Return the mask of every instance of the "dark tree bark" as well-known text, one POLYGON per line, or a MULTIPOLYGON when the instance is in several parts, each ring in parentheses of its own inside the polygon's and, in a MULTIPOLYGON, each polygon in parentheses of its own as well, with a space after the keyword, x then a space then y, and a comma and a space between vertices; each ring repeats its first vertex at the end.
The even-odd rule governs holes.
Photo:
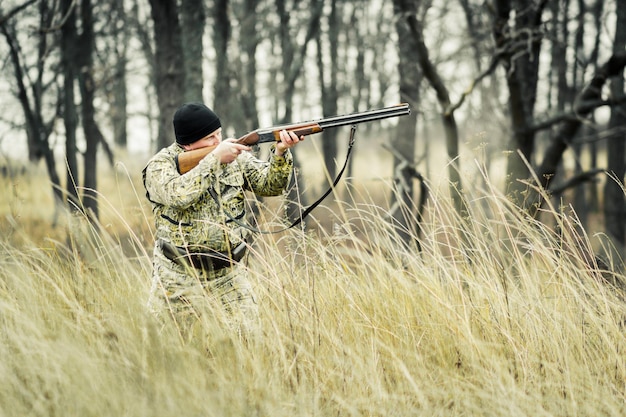
MULTIPOLYGON (((604 4, 604 0, 597 0, 589 9, 593 17, 595 33, 595 39, 593 49, 587 58, 582 51, 577 51, 577 56, 585 56, 585 62, 597 70, 598 64, 598 59, 601 35, 603 30, 604 20, 603 12, 604 4)), ((589 209, 596 212, 600 206, 599 185, 591 183, 588 201, 589 209)), ((598 146, 596 141, 592 141, 589 145, 590 159, 590 165, 592 169, 598 168, 598 146)), ((591 126, 586 129, 592 135, 597 132, 597 128, 591 126)), ((584 3, 584 0, 579 0, 580 3, 584 3)))
MULTIPOLYGON (((485 3, 476 4, 469 0, 459 0, 464 13, 474 65, 478 74, 484 73, 485 69, 483 61, 483 57, 490 54, 485 45, 485 40, 492 36, 488 29, 494 25, 491 23, 492 16, 485 12, 485 3)), ((479 90, 480 106, 476 109, 481 113, 476 115, 479 119, 483 113, 491 113, 497 111, 501 111, 499 103, 496 102, 492 89, 481 84, 476 85, 479 90)), ((492 64, 500 59, 497 55, 492 58, 492 64)), ((494 72, 495 68, 487 70, 489 75, 494 72)), ((489 163, 488 159, 485 163, 489 163)))
MULTIPOLYGON (((349 26, 350 30, 345 31, 347 39, 347 43, 346 48, 354 48, 356 55, 355 69, 351 81, 353 82, 346 88, 352 98, 352 111, 364 111, 370 109, 369 95, 370 91, 369 84, 369 76, 375 70, 371 68, 366 69, 365 58, 366 53, 375 53, 375 50, 368 48, 366 40, 369 34, 363 30, 368 30, 366 25, 361 23, 364 13, 361 5, 353 8, 349 26)), ((348 162, 346 173, 346 182, 348 193, 352 184, 353 168, 355 159, 353 156, 348 162)), ((359 128, 360 135, 369 130, 371 126, 367 125, 359 128)), ((385 36, 383 31, 381 37, 385 36)), ((381 31, 385 30, 381 27, 381 31)))
MULTIPOLYGON (((588 86, 583 89, 576 101, 574 109, 574 115, 563 122, 552 139, 544 154, 543 160, 537 172, 540 187, 548 190, 550 181, 555 177, 562 156, 581 126, 585 118, 593 111, 600 106, 608 104, 618 104, 604 101, 601 96, 602 89, 609 79, 621 75, 626 65, 626 51, 614 54, 606 63, 597 70, 588 86)), ((528 202, 531 215, 537 216, 543 201, 543 197, 536 192, 530 192, 528 202)))
POLYGON ((356 48, 356 58, 354 75, 351 81, 350 89, 352 100, 353 111, 364 111, 370 109, 370 104, 367 99, 369 90, 367 72, 365 66, 365 54, 368 49, 366 42, 367 33, 363 33, 361 28, 366 25, 361 25, 362 13, 362 7, 355 7, 351 16, 349 27, 355 30, 350 30, 346 31, 347 43, 346 48, 356 48))
MULTIPOLYGON (((586 68, 573 62, 571 66, 572 70, 572 83, 568 86, 566 71, 561 71, 562 76, 565 80, 560 82, 565 88, 565 101, 573 102, 575 97, 575 92, 581 88, 584 81, 583 75, 586 68)), ((574 207, 578 217, 582 225, 586 225, 590 207, 587 198, 588 183, 585 183, 574 189, 574 207)), ((585 16, 587 15, 586 6, 584 0, 578 0, 579 13, 577 18, 578 26, 574 34, 574 40, 573 49, 576 55, 582 54, 584 47, 585 25, 585 16)), ((584 174, 584 168, 580 161, 586 146, 574 139, 572 148, 577 162, 575 166, 574 176, 579 176, 584 174)), ((566 23, 561 23, 562 30, 565 36, 569 33, 566 23)), ((570 1, 566 0, 567 7, 565 11, 565 17, 569 14, 568 13, 570 1)), ((579 139, 584 133, 585 129, 581 129, 577 136, 579 139)), ((564 17, 563 21, 568 21, 564 17)), ((567 59, 565 55, 564 59, 567 59)))
POLYGON ((158 112, 153 110, 153 103, 159 102, 156 96, 156 86, 157 82, 156 71, 156 65, 157 61, 152 43, 152 35, 154 32, 154 23, 147 24, 142 17, 139 2, 132 2, 132 6, 128 18, 133 36, 135 37, 141 46, 141 51, 145 58, 147 64, 145 70, 147 75, 146 88, 147 104, 145 114, 148 120, 148 136, 150 139, 150 149, 158 148, 158 131, 161 126, 157 127, 157 132, 154 132, 154 125, 153 121, 155 117, 158 119, 158 112))
POLYGON ((173 115, 184 99, 184 81, 185 73, 182 49, 181 34, 176 0, 150 0, 152 17, 154 24, 156 90, 159 109, 159 128, 157 142, 157 148, 162 148, 172 143, 174 136, 172 121, 173 115))
MULTIPOLYGON (((398 37, 400 90, 400 101, 409 103, 414 108, 418 108, 420 101, 420 83, 423 77, 418 66, 419 56, 415 38, 411 34, 405 19, 396 19, 396 29, 398 37)), ((398 208, 391 213, 400 237, 408 244, 416 236, 415 231, 416 224, 413 212, 414 203, 413 176, 406 170, 397 170, 403 161, 394 156, 394 180, 396 184, 396 195, 391 197, 397 201, 390 205, 398 208)), ((414 166, 415 145, 417 118, 417 112, 413 112, 408 116, 400 118, 398 122, 397 130, 391 140, 392 147, 409 161, 409 166, 414 166)), ((417 6, 414 0, 394 0, 394 15, 403 17, 417 14, 417 6)))
MULTIPOLYGON (((338 51, 340 24, 340 18, 338 17, 337 4, 337 0, 330 0, 330 13, 328 17, 328 40, 329 52, 328 59, 330 60, 329 71, 324 71, 327 65, 324 61, 324 50, 321 35, 318 31, 317 44, 318 69, 320 77, 320 81, 323 113, 324 117, 330 117, 338 114, 338 84, 337 77, 339 72, 338 59, 338 51)), ((324 139, 322 142, 322 150, 326 169, 331 182, 335 177, 337 169, 335 163, 338 148, 337 143, 338 133, 338 129, 330 129, 324 133, 324 139)))
POLYGON ((203 73, 202 69, 203 57, 203 43, 204 29, 206 22, 206 17, 204 4, 204 0, 182 0, 181 6, 182 40, 185 73, 184 75, 185 85, 184 92, 185 92, 184 99, 186 102, 193 101, 203 102, 203 73))
MULTIPOLYGON (((296 83, 302 72, 306 56, 306 52, 309 42, 316 37, 319 29, 324 4, 324 0, 310 0, 311 16, 304 26, 301 21, 296 19, 296 23, 292 23, 291 15, 285 4, 285 0, 276 0, 277 11, 279 20, 279 42, 282 54, 281 68, 284 78, 282 94, 282 102, 284 106, 284 111, 279 123, 292 123, 293 98, 295 93, 296 83), (302 27, 306 27, 303 43, 297 43, 297 32, 302 27)), ((293 202, 299 201, 306 206, 306 199, 298 194, 298 188, 292 185, 289 189, 288 201, 293 202)), ((288 204, 286 214, 289 219, 295 219, 299 216, 300 208, 295 204, 288 204)), ((300 166, 297 151, 293 152, 296 173, 300 166)))
POLYGON ((104 142, 104 137, 96 121, 94 101, 96 88, 93 73, 93 56, 95 52, 95 38, 93 28, 93 13, 91 0, 81 0, 81 24, 82 30, 79 40, 79 48, 81 52, 79 56, 80 66, 79 83, 82 101, 82 122, 86 143, 84 158, 83 197, 82 202, 83 208, 89 212, 96 220, 99 214, 97 192, 97 155, 98 145, 104 142))
MULTIPOLYGON (((55 72, 52 83, 44 83, 44 74, 49 65, 49 53, 51 33, 45 29, 49 28, 54 17, 54 11, 50 9, 47 2, 38 2, 39 27, 43 30, 37 31, 31 38, 37 41, 35 67, 28 67, 20 54, 21 47, 18 43, 14 26, 11 19, 34 2, 30 1, 13 10, 0 19, 0 30, 5 38, 9 48, 9 59, 13 66, 18 99, 24 115, 27 139, 28 157, 29 162, 36 163, 43 157, 51 183, 55 204, 60 204, 63 200, 63 194, 55 159, 49 141, 56 117, 59 112, 57 108, 49 120, 45 120, 43 109, 44 96, 57 86, 54 80, 59 76, 55 72), (26 73, 36 75, 27 78, 26 73)), ((58 94, 53 101, 60 105, 58 94)))
POLYGON ((39 0, 28 0, 23 3, 19 5, 15 6, 7 12, 4 12, 4 14, 0 14, 0 26, 2 26, 15 16, 22 11, 26 9, 31 5, 39 0))
POLYGON ((502 60, 506 73, 509 96, 509 109, 513 134, 510 147, 512 151, 508 162, 507 175, 509 177, 508 190, 512 199, 520 205, 524 203, 524 190, 528 187, 521 181, 530 178, 530 173, 525 161, 532 162, 535 145, 535 132, 527 128, 533 123, 533 116, 535 104, 538 78, 539 53, 543 36, 541 19, 547 0, 541 0, 537 2, 533 0, 495 0, 494 5, 495 14, 493 31, 497 49, 502 56, 502 60), (518 150, 521 154, 521 158, 517 155, 518 150))
MULTIPOLYGON (((232 35, 239 39, 239 54, 230 54, 228 64, 232 77, 231 82, 234 87, 229 101, 230 109, 228 113, 229 124, 235 127, 235 134, 241 134, 259 128, 259 122, 257 90, 257 63, 256 54, 259 43, 263 36, 262 30, 265 28, 259 16, 263 11, 258 9, 260 4, 259 0, 243 0, 230 6, 237 23, 232 26, 239 28, 238 36, 232 35)), ((264 65, 268 64, 264 60, 264 65)))
MULTIPOLYGON (((558 113, 565 111, 567 105, 571 104, 572 98, 570 95, 571 88, 567 81, 568 61, 566 56, 569 38, 569 31, 568 27, 569 21, 568 15, 570 0, 557 0, 549 3, 549 9, 552 15, 550 24, 551 52, 551 75, 550 79, 551 93, 553 88, 556 94, 556 102, 554 104, 558 113)), ((551 100, 548 106, 552 106, 554 100, 551 100)))
POLYGON ((289 12, 285 7, 284 0, 276 0, 280 22, 280 43, 283 54, 282 65, 282 70, 285 78, 283 96, 284 104, 285 102, 284 114, 280 121, 283 123, 288 123, 292 121, 292 108, 293 100, 296 88, 296 82, 302 73, 306 56, 306 52, 309 42, 315 38, 320 28, 320 20, 323 12, 324 0, 310 0, 310 8, 311 14, 309 19, 304 26, 300 20, 292 23, 289 12), (301 43, 297 41, 297 37, 292 31, 294 23, 297 30, 305 26, 306 30, 304 39, 301 43), (295 46, 299 46, 298 50, 295 46))
MULTIPOLYGON (((616 133, 609 137, 607 145, 608 164, 607 169, 609 176, 604 189, 605 197, 604 213, 605 217, 605 230, 618 242, 623 246, 626 242, 626 204, 624 188, 624 177, 626 173, 626 140, 624 134, 626 130, 626 109, 624 87, 624 72, 623 67, 611 81, 610 90, 613 99, 621 101, 621 104, 612 107, 611 115, 608 128, 616 133)), ((615 39, 613 47, 614 53, 623 53, 626 49, 626 3, 618 1, 616 7, 616 20, 615 39)))
MULTIPOLYGON (((423 36, 423 27, 413 10, 407 9, 409 3, 402 1, 395 1, 403 19, 408 25, 409 31, 414 43, 417 62, 424 76, 435 91, 441 108, 441 114, 446 140, 446 145, 449 161, 450 194, 455 208, 459 213, 465 216, 467 212, 463 197, 463 187, 461 178, 459 158, 459 139, 458 128, 452 107, 449 93, 435 66, 430 60, 428 48, 425 44, 423 36)), ((422 3, 418 0, 416 8, 422 3)))
MULTIPOLYGON (((31 162, 37 162, 44 154, 48 145, 45 137, 42 135, 44 127, 40 115, 32 105, 28 92, 27 79, 25 75, 28 69, 23 67, 22 61, 19 51, 20 47, 17 43, 16 34, 10 23, 4 23, 1 27, 2 32, 6 40, 9 47, 9 56, 13 65, 16 85, 18 92, 18 99, 24 113, 27 138, 28 160, 31 162)), ((39 88, 32 90, 36 92, 39 88)), ((35 98, 40 101, 42 98, 35 98)), ((37 78, 41 79, 41 75, 37 78)), ((40 40, 45 43, 45 40, 40 40)))
POLYGON ((113 130, 113 142, 118 146, 126 149, 128 136, 127 130, 128 114, 127 110, 128 106, 127 85, 128 44, 130 37, 129 21, 124 4, 124 0, 112 0, 110 14, 111 20, 109 21, 111 42, 110 49, 114 57, 113 69, 113 73, 111 77, 110 87, 104 86, 110 89, 109 93, 111 98, 109 114, 113 130))
POLYGON ((240 103, 243 110, 243 123, 240 129, 245 129, 245 131, 250 131, 259 127, 257 89, 256 77, 257 75, 257 65, 256 54, 260 39, 258 27, 258 12, 259 0, 245 0, 240 19, 240 39, 243 59, 240 65, 242 69, 242 73, 239 91, 240 103))
POLYGON ((213 107, 214 111, 224 119, 223 124, 233 123, 226 117, 229 113, 231 96, 231 74, 229 66, 229 62, 228 45, 230 41, 232 29, 230 18, 228 11, 229 5, 229 0, 215 0, 212 11, 213 21, 213 38, 216 56, 215 68, 216 74, 214 89, 214 102, 213 107))
POLYGON ((76 203, 78 199, 78 192, 77 188, 79 179, 77 156, 76 132, 78 123, 78 118, 77 111, 74 99, 75 91, 74 85, 77 77, 78 59, 78 43, 76 23, 76 10, 74 0, 61 0, 61 6, 62 14, 66 19, 61 28, 61 55, 64 81, 63 90, 63 116, 66 139, 66 150, 65 155, 66 161, 66 190, 70 209, 77 209, 76 203))
MULTIPOLYGON (((568 0, 557 0, 549 3, 547 8, 550 14, 550 18, 547 22, 551 56, 550 69, 548 76, 549 83, 548 98, 548 110, 553 113, 562 114, 571 109, 574 100, 575 92, 583 87, 577 85, 579 63, 568 60, 568 49, 575 52, 578 47, 577 42, 582 41, 584 23, 578 26, 573 45, 570 45, 569 15, 572 2, 568 0), (572 80, 571 85, 568 78, 572 80)), ((573 189, 573 205, 582 224, 585 224, 587 213, 585 201, 585 184, 583 181, 579 186, 573 189)), ((577 162, 581 160, 582 145, 572 138, 571 148, 577 162)), ((575 177, 581 175, 583 169, 580 163, 576 163, 573 174, 575 177)), ((579 24, 585 18, 584 10, 578 14, 579 24)), ((560 164, 559 176, 565 174, 563 164, 560 164)), ((581 136, 579 131, 576 136, 581 136)))

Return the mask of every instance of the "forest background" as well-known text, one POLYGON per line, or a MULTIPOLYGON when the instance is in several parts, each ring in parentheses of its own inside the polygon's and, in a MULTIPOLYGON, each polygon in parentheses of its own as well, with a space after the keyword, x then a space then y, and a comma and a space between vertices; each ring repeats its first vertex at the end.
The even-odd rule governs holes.
MULTIPOLYGON (((106 0, 1 0, 0 11, 0 415, 129 416, 229 415, 314 416, 474 415, 503 416, 626 415, 626 302, 624 274, 625 194, 625 127, 626 2, 613 0, 391 0, 106 0), (411 115, 359 126, 344 182, 298 227, 254 240, 246 262, 260 308, 260 337, 252 345, 227 330, 210 295, 196 326, 184 330, 174 321, 159 321, 145 307, 150 289, 153 218, 141 184, 141 170, 152 153, 173 141, 171 116, 181 102, 200 99, 220 113, 227 135, 237 136, 259 127, 367 110, 407 101, 411 115)), ((347 153, 349 131, 347 127, 312 136, 294 150, 297 179, 285 199, 252 200, 260 226, 278 230, 325 190, 347 153)))
MULTIPOLYGON (((228 135, 240 135, 258 127, 330 116, 406 102, 412 106, 412 116, 359 128, 359 148, 354 159, 363 161, 365 172, 350 165, 347 176, 363 179, 392 179, 397 187, 380 196, 391 206, 398 201, 410 209, 392 212, 400 232, 416 230, 420 177, 432 187, 448 187, 456 209, 462 214, 469 203, 464 189, 488 179, 537 219, 547 196, 574 213, 591 233, 606 233, 619 254, 625 242, 623 72, 625 58, 624 7, 613 1, 512 1, 477 2, 399 1, 217 1, 206 5, 202 0, 132 1, 4 1, 0 13, 3 57, 0 149, 7 168, 17 161, 28 161, 27 170, 44 164, 56 204, 79 205, 98 216, 98 176, 111 176, 100 168, 104 160, 111 164, 129 158, 140 165, 130 167, 133 178, 151 153, 172 142, 171 116, 180 102, 202 100, 221 114, 228 135)), ((321 190, 320 179, 334 177, 348 133, 332 129, 307 150, 295 155, 303 171, 300 201, 305 203, 321 190)))

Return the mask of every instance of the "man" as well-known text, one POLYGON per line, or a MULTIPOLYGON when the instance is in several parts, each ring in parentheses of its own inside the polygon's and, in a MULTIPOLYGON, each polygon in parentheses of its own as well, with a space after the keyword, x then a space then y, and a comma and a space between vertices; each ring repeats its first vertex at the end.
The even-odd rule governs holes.
POLYGON ((229 324, 241 333, 253 332, 256 325, 258 310, 251 285, 240 262, 246 250, 246 239, 250 232, 245 226, 245 190, 260 196, 279 196, 288 185, 293 166, 293 160, 289 149, 303 139, 292 132, 280 131, 280 141, 273 145, 269 161, 262 161, 251 155, 249 147, 238 143, 233 138, 222 140, 221 119, 210 109, 202 103, 186 103, 174 113, 173 122, 176 141, 153 156, 143 171, 144 184, 155 215, 156 237, 153 259, 153 282, 149 304, 156 313, 170 311, 176 320, 193 320, 208 300, 219 300, 229 324), (182 175, 177 170, 176 157, 183 152, 206 147, 215 147, 198 165, 182 175))

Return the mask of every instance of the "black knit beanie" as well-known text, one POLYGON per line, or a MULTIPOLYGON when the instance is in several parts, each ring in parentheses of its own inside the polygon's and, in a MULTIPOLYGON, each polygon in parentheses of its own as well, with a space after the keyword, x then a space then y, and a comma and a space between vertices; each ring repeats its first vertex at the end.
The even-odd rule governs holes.
POLYGON ((174 129, 177 143, 181 145, 188 145, 206 136, 221 127, 221 123, 219 117, 210 109, 205 105, 201 103, 187 103, 179 107, 175 113, 173 119, 174 129))

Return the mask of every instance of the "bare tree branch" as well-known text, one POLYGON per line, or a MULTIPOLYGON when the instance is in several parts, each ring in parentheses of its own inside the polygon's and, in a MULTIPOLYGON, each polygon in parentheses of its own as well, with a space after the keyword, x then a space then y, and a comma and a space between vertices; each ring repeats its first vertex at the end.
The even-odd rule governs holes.
POLYGON ((448 156, 451 162, 449 166, 450 188, 451 194, 455 207, 459 213, 467 213, 467 207, 462 195, 463 189, 462 179, 460 175, 460 170, 458 154, 458 144, 459 140, 458 131, 458 127, 453 112, 448 111, 451 102, 449 92, 435 66, 432 62, 429 56, 429 51, 424 41, 422 23, 418 20, 416 16, 405 9, 403 16, 406 20, 417 49, 418 63, 425 77, 435 91, 437 98, 442 110, 442 119, 446 140, 446 145, 448 156))
POLYGON ((472 81, 466 90, 462 94, 458 101, 454 104, 450 104, 444 111, 444 116, 448 116, 461 107, 465 100, 467 96, 471 94, 476 86, 485 78, 493 73, 496 69, 500 60, 504 55, 503 51, 494 55, 488 68, 472 81))
POLYGON ((583 102, 579 102, 575 111, 558 114, 551 117, 539 123, 529 126, 524 130, 527 132, 536 132, 548 129, 561 122, 566 122, 585 121, 588 114, 600 107, 607 106, 614 106, 626 103, 626 96, 619 99, 603 99, 587 100, 583 102))
MULTIPOLYGON (((601 95, 602 88, 610 78, 616 76, 626 67, 626 52, 621 52, 613 55, 605 64, 598 68, 591 81, 580 93, 577 98, 574 105, 575 113, 581 117, 573 120, 569 120, 561 126, 553 138, 551 143, 545 152, 543 160, 537 171, 537 177, 539 180, 541 188, 548 189, 549 183, 556 174, 558 165, 562 158, 563 153, 570 145, 572 140, 582 124, 582 118, 587 116, 594 107, 590 107, 585 104, 592 102, 602 102, 601 95)), ((534 202, 530 198, 531 215, 536 216, 543 202, 542 196, 538 194, 534 202)))
POLYGON ((569 189, 574 188, 583 183, 588 182, 594 180, 595 176, 606 171, 603 169, 594 169, 589 171, 583 172, 569 179, 565 182, 556 186, 549 190, 549 194, 553 196, 559 196, 569 189))
POLYGON ((2 26, 10 19, 21 11, 37 1, 38 0, 27 0, 26 2, 21 5, 17 6, 6 14, 4 15, 0 15, 0 26, 2 26))

